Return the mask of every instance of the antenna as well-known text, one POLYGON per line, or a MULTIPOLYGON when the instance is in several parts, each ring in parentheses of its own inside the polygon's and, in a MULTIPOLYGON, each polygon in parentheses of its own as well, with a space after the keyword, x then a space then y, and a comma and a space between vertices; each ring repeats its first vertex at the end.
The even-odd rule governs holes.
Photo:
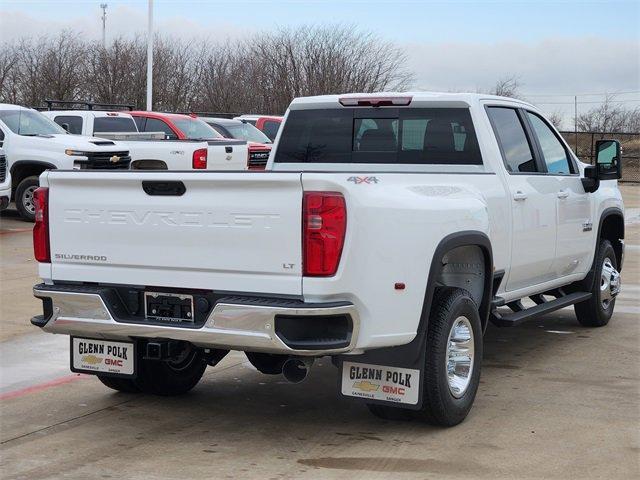
POLYGON ((106 3, 102 3, 99 7, 103 10, 102 19, 102 42, 103 48, 106 48, 106 10, 108 6, 106 3))

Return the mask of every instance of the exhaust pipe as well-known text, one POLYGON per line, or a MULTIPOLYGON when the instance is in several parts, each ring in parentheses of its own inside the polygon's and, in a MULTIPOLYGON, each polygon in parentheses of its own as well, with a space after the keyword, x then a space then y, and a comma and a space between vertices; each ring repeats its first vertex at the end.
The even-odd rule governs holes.
POLYGON ((314 358, 300 358, 292 357, 285 361, 282 369, 282 373, 286 380, 292 383, 301 383, 306 377, 310 368, 314 362, 314 358))

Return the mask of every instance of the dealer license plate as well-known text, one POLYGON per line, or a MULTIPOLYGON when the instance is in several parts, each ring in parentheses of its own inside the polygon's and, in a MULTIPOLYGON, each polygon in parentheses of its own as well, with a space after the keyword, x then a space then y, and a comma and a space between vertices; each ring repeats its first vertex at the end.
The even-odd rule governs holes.
POLYGON ((135 373, 135 344, 131 342, 125 342, 72 337, 71 342, 71 370, 74 372, 98 374, 104 374, 116 376, 133 376, 135 373))
POLYGON ((419 370, 350 362, 344 361, 342 368, 341 390, 343 395, 387 402, 416 405, 419 399, 420 375, 419 370))

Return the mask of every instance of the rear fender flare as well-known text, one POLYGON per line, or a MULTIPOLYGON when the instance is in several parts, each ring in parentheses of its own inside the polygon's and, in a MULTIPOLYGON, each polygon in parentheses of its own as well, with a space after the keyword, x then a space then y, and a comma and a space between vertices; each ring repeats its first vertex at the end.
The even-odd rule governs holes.
MULTIPOLYGON (((408 368, 423 371, 426 353, 426 342, 429 318, 437 280, 442 270, 442 259, 447 252, 455 248, 463 246, 478 246, 483 253, 485 266, 484 287, 482 300, 479 306, 479 314, 484 327, 487 323, 491 301, 494 272, 491 242, 487 235, 478 231, 463 231, 450 234, 441 240, 435 250, 431 262, 419 323, 415 337, 410 343, 403 345, 370 350, 361 355, 355 356, 341 356, 336 359, 339 366, 343 360, 368 364, 388 366, 399 368, 408 368)), ((415 410, 421 408, 422 402, 424 377, 421 373, 419 400, 416 405, 404 404, 401 407, 415 410)), ((369 399, 360 399, 369 403, 388 404, 387 402, 369 399)))

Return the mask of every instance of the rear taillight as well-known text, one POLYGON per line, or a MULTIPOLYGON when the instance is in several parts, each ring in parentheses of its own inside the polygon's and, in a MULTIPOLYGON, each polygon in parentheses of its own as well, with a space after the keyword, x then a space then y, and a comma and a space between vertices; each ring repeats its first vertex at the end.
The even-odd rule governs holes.
POLYGON ((207 169, 207 156, 208 152, 207 149, 199 149, 194 151, 192 161, 192 169, 207 169))
POLYGON ((308 276, 333 276, 337 271, 344 243, 346 228, 346 207, 344 197, 338 192, 305 192, 303 199, 303 275, 308 276))
POLYGON ((35 217, 35 222, 33 230, 33 238, 34 256, 37 261, 43 263, 50 263, 50 257, 48 203, 48 188, 44 187, 38 187, 34 193, 35 217))

